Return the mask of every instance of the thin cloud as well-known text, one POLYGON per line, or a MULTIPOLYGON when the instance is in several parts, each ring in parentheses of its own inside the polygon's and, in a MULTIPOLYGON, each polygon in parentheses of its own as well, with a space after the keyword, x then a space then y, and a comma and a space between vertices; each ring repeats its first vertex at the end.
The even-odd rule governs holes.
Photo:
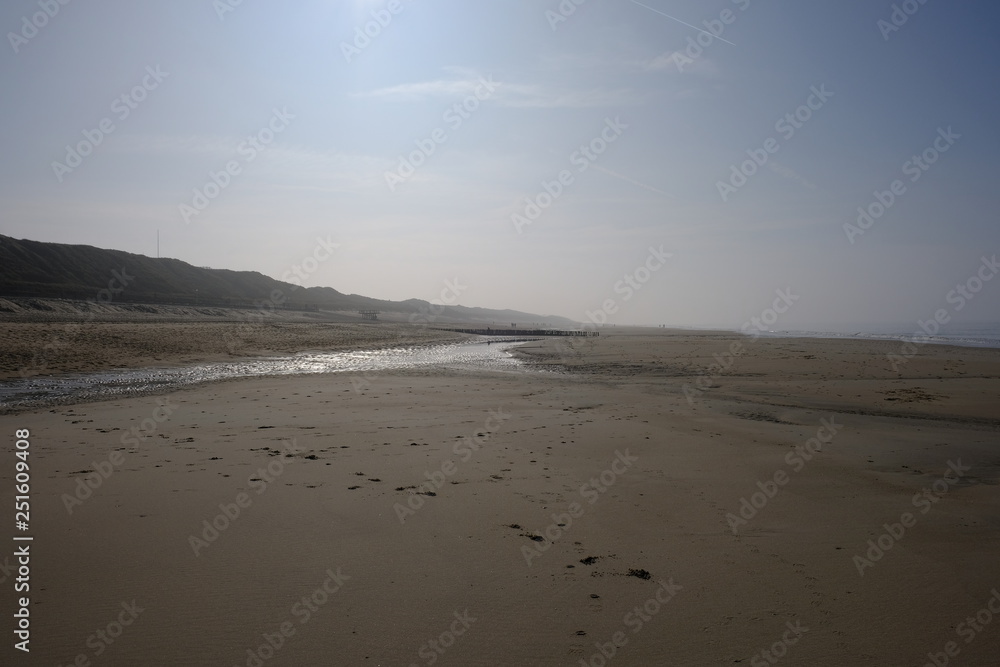
POLYGON ((490 103, 512 108, 587 108, 613 106, 634 105, 641 101, 638 95, 627 89, 562 89, 538 84, 512 83, 497 80, 490 75, 478 75, 472 77, 457 79, 445 79, 403 84, 351 94, 356 98, 379 99, 396 102, 410 102, 436 98, 456 98, 472 95, 479 91, 482 96, 484 81, 495 88, 489 95, 490 103))
POLYGON ((672 199, 676 199, 677 198, 673 195, 649 185, 613 171, 596 164, 590 165, 597 170, 635 185, 672 199))
POLYGON ((381 157, 341 151, 316 149, 306 146, 275 141, 256 153, 251 164, 236 150, 246 137, 224 136, 196 136, 132 135, 120 137, 113 150, 118 153, 140 155, 159 160, 175 158, 214 161, 220 169, 228 160, 235 160, 243 167, 253 166, 245 173, 253 173, 252 177, 240 175, 234 180, 238 183, 250 178, 268 181, 285 188, 293 188, 292 182, 299 181, 303 189, 327 189, 331 191, 370 190, 384 187, 382 172, 392 167, 393 161, 381 157))
POLYGON ((636 0, 632 0, 633 3, 674 21, 676 22, 705 34, 714 39, 718 39, 731 45, 736 46, 734 43, 721 37, 708 32, 705 30, 659 10, 639 2, 636 0))
POLYGON ((353 97, 364 98, 380 98, 395 101, 417 101, 431 97, 444 96, 461 96, 473 94, 484 85, 480 79, 468 79, 466 80, 438 80, 404 84, 351 94, 353 97))
POLYGON ((664 53, 647 62, 640 64, 641 68, 646 71, 665 71, 675 73, 692 73, 708 77, 715 77, 721 72, 715 62, 710 59, 703 57, 692 59, 683 53, 678 51, 664 53))
POLYGON ((818 189, 816 185, 808 180, 804 177, 788 167, 772 160, 768 164, 769 169, 790 180, 798 183, 802 185, 806 188, 814 191, 818 189))

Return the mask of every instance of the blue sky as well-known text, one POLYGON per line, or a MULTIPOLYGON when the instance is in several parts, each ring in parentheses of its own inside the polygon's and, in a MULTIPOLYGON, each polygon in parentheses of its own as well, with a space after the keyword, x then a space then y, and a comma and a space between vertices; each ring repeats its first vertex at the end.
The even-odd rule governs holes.
MULTIPOLYGON (((35 31, 24 27, 41 5, 19 0, 0 9, 6 39, 0 65, 4 86, 0 191, 3 233, 19 238, 94 245, 153 255, 159 229, 163 254, 202 266, 259 271, 278 278, 316 253, 318 237, 339 245, 303 282, 381 298, 433 300, 457 278, 461 305, 510 308, 582 319, 612 301, 611 322, 735 327, 770 306, 777 290, 790 288, 799 298, 773 328, 846 328, 859 323, 913 323, 947 307, 946 296, 1000 249, 996 185, 998 43, 993 33, 1000 12, 994 3, 902 2, 892 25, 893 3, 868 0, 818 3, 771 0, 587 0, 578 6, 568 0, 271 2, 247 0, 225 12, 225 0, 69 2, 35 31), (902 193, 862 234, 845 231, 896 179, 902 193), (567 184, 529 225, 515 223, 522 215, 562 173, 567 184), (421 165, 389 187, 386 174, 422 144, 421 165), (68 172, 67 148, 91 141, 101 141, 68 172), (211 174, 226 185, 194 215, 195 191, 213 191, 211 174), (738 188, 730 178, 753 155, 766 156, 738 188), (672 255, 656 271, 644 269, 652 246, 672 255), (924 169, 906 163, 926 150, 938 159, 924 169), (367 44, 355 35, 380 16, 367 44), (801 121, 776 123, 799 110, 801 121)), ((1000 319, 1000 285, 989 281, 954 317, 955 323, 1000 319)))

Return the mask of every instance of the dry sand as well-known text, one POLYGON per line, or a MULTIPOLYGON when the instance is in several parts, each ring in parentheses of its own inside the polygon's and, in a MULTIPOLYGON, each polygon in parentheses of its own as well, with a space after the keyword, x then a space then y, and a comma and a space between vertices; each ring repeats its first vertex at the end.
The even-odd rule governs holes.
MULTIPOLYGON (((954 641, 955 665, 995 665, 1000 654, 1000 617, 975 632, 967 624, 1000 588, 1000 453, 997 446, 1000 351, 927 346, 896 373, 885 358, 899 343, 789 339, 745 340, 741 354, 701 392, 691 387, 739 336, 659 331, 527 344, 523 351, 538 363, 571 366, 570 373, 475 373, 434 369, 377 374, 358 392, 347 374, 241 380, 146 397, 1 416, 11 449, 15 428, 32 430, 32 651, 30 661, 5 647, 15 664, 66 665, 82 654, 92 665, 602 665, 601 648, 615 654, 608 665, 763 665, 778 661, 790 665, 923 665, 954 641), (859 573, 857 557, 907 512, 914 519, 883 556, 859 573), (82 477, 111 458, 121 464, 82 504, 64 505, 82 477), (240 500, 239 515, 196 553, 190 538, 240 500), (836 432, 808 462, 798 452, 826 421, 836 432), (726 515, 739 514, 742 498, 767 502, 733 532, 726 515), (267 634, 279 648, 252 659, 267 634), (117 636, 109 647, 95 632, 109 627, 117 636), (132 601, 142 609, 134 621, 121 605, 132 601), (754 497, 759 482, 777 493, 754 497), (401 522, 399 507, 418 507, 401 522), (126 439, 134 426, 146 439, 126 439)), ((0 476, 11 479, 14 460, 9 453, 0 476)), ((8 576, 3 605, 12 609, 8 576)))

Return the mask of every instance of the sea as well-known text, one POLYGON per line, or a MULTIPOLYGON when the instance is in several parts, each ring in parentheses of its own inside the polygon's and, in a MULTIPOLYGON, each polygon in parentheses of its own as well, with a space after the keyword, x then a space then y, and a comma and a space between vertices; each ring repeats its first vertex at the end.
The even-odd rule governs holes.
POLYGON ((869 325, 852 330, 778 330, 765 332, 761 335, 776 337, 794 337, 909 341, 921 344, 934 344, 973 347, 1000 348, 1000 324, 988 324, 958 327, 942 326, 936 333, 928 334, 915 323, 907 325, 869 325))

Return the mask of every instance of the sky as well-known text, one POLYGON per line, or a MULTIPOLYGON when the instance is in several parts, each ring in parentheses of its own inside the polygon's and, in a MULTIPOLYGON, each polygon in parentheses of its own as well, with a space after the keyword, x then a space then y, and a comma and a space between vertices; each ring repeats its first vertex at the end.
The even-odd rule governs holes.
POLYGON ((156 256, 175 257, 198 266, 251 271, 382 299, 430 301, 558 315, 585 322, 737 328, 752 317, 768 316, 775 330, 912 327, 939 314, 946 329, 1000 320, 1000 280, 990 259, 1000 251, 997 175, 1000 43, 994 37, 1000 9, 994 2, 737 0, 284 0, 174 0, 168 3, 103 0, 99 3, 16 0, 0 8, 3 119, 0 129, 0 233, 17 238, 97 246, 156 256))

